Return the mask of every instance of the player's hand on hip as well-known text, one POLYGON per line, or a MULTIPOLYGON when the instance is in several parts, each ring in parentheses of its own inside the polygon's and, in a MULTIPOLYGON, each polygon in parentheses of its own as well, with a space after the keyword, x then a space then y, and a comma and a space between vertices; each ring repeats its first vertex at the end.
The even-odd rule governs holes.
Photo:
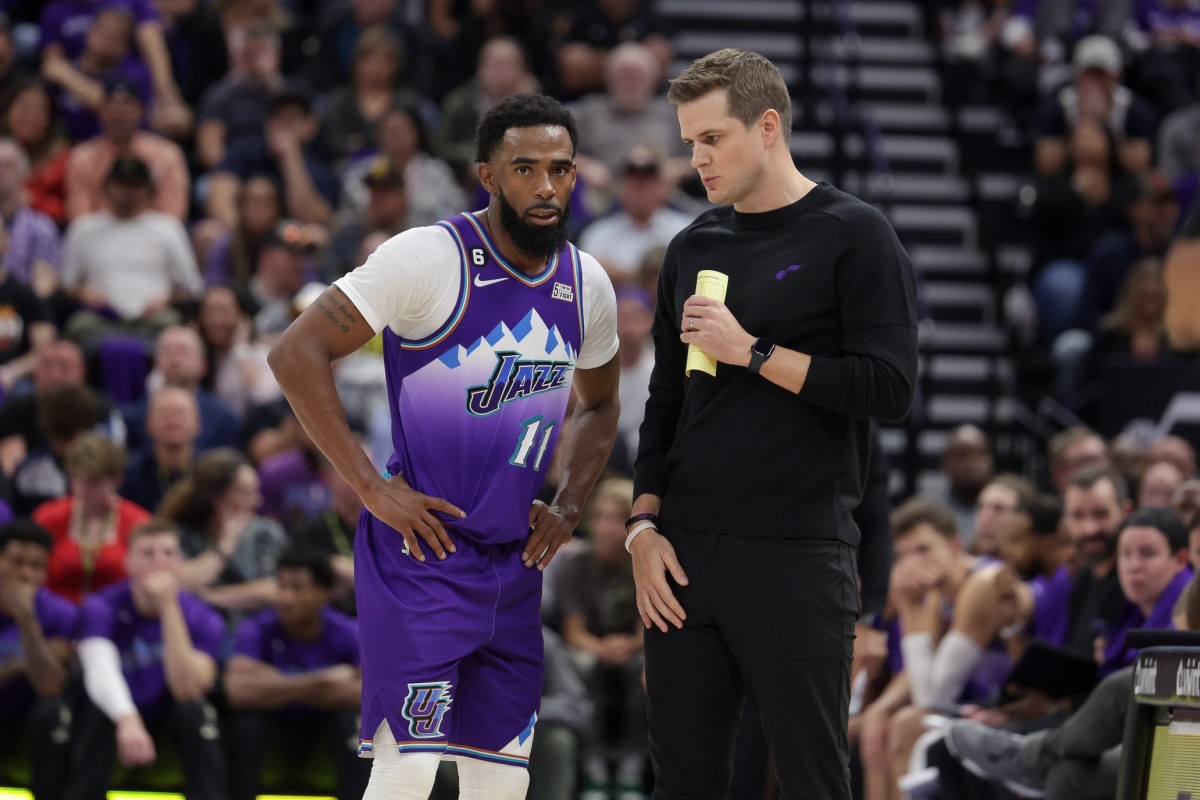
POLYGON ((456 548, 442 523, 432 512, 439 511, 460 518, 465 516, 464 512, 443 498, 429 496, 416 491, 400 476, 394 476, 390 479, 380 478, 362 498, 365 507, 378 519, 401 533, 412 555, 420 561, 425 561, 425 556, 419 542, 424 540, 438 559, 445 559, 447 552, 454 553, 456 548))
POLYGON ((654 625, 664 632, 669 631, 668 624, 681 629, 687 614, 674 595, 666 577, 668 572, 680 586, 688 585, 688 579, 678 560, 673 547, 667 539, 654 530, 646 530, 638 535, 630 545, 636 590, 636 601, 642 621, 647 629, 654 625))
POLYGON ((522 561, 526 567, 532 567, 536 565, 539 570, 544 570, 559 549, 571 539, 574 529, 567 521, 564 514, 555 506, 549 506, 541 501, 534 501, 530 511, 530 533, 522 552, 522 561))
POLYGON ((695 344, 719 362, 745 367, 749 363, 751 347, 757 339, 745 331, 724 303, 716 299, 694 294, 685 302, 681 324, 681 341, 688 344, 695 344))

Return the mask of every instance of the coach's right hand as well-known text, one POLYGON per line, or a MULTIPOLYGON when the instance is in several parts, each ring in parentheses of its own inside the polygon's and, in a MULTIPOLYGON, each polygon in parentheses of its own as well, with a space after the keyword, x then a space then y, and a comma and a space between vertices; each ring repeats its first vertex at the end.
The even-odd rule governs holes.
POLYGON ((630 546, 636 590, 636 599, 639 612, 644 625, 648 630, 653 624, 665 633, 669 624, 681 629, 686 613, 674 595, 666 577, 668 572, 680 586, 687 586, 688 579, 678 560, 673 547, 667 539, 654 530, 645 530, 636 537, 630 546))
POLYGON ((439 511, 460 518, 467 516, 463 511, 442 498, 428 496, 414 490, 401 475, 386 479, 381 476, 371 484, 361 498, 366 508, 378 519, 401 533, 412 555, 419 561, 425 561, 425 556, 420 546, 418 537, 425 540, 439 560, 445 559, 447 552, 454 553, 456 548, 440 520, 430 512, 439 511))

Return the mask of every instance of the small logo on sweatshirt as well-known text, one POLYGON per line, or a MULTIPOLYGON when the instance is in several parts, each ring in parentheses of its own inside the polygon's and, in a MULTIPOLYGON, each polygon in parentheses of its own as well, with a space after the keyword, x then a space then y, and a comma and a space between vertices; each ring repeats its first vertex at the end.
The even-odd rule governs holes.
POLYGON ((790 273, 801 269, 802 265, 798 264, 793 264, 784 269, 777 272, 776 277, 777 280, 782 280, 790 273))

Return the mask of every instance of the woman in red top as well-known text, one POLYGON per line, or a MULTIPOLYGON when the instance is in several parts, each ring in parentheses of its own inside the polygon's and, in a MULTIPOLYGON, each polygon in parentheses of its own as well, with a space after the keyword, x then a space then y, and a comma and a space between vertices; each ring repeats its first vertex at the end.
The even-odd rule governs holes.
POLYGON ((56 542, 48 564, 47 588, 77 603, 87 594, 125 577, 126 544, 130 530, 151 517, 145 509, 118 496, 117 490, 123 481, 126 455, 123 448, 97 435, 89 433, 79 437, 67 448, 64 461, 71 487, 69 496, 43 503, 33 512, 33 519, 53 535, 56 542))
POLYGON ((31 208, 48 216, 60 225, 66 223, 65 186, 65 174, 70 148, 58 129, 55 118, 53 101, 45 85, 36 78, 22 78, 15 81, 0 100, 0 133, 13 137, 27 154, 31 166, 25 185, 28 203, 31 208))

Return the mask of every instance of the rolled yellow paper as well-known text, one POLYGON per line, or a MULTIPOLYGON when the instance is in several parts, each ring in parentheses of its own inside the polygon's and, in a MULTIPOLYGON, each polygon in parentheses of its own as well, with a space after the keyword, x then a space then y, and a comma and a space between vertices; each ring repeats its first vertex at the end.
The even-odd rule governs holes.
MULTIPOLYGON (((728 275, 712 270, 701 270, 697 275, 696 294, 724 302, 728 283, 728 275)), ((689 344, 684 376, 690 377, 695 369, 715 377, 717 361, 695 344, 689 344)))

